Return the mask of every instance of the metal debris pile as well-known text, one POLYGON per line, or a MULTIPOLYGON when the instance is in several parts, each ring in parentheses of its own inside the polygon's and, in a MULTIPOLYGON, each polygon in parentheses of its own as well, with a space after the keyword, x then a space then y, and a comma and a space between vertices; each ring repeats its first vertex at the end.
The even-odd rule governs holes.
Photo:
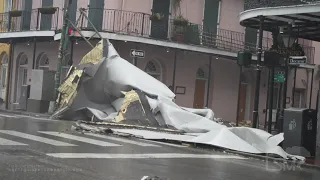
POLYGON ((82 59, 79 65, 71 68, 66 79, 59 88, 59 96, 57 100, 59 110, 54 113, 53 117, 62 119, 79 120, 73 128, 76 130, 83 130, 106 134, 111 133, 125 134, 146 139, 169 140, 193 143, 199 143, 227 149, 249 153, 260 154, 276 154, 278 157, 304 160, 303 157, 288 155, 278 144, 283 141, 283 134, 279 134, 274 136, 262 130, 245 127, 235 127, 230 123, 222 122, 215 118, 212 109, 196 109, 181 107, 174 103, 175 94, 164 84, 133 65, 126 60, 121 58, 110 42, 104 39, 82 59))

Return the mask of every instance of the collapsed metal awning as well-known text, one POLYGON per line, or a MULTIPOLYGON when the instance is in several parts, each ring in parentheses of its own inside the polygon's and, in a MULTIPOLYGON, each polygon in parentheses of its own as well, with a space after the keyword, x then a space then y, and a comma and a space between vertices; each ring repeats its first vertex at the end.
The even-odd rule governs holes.
POLYGON ((284 6, 270 7, 258 8, 247 10, 241 13, 239 17, 241 25, 247 27, 256 28, 254 29, 259 29, 259 16, 264 16, 264 24, 263 29, 271 32, 280 26, 288 26, 288 24, 293 24, 292 33, 295 33, 298 38, 302 38, 316 41, 320 41, 320 3, 316 3, 299 5, 284 6))

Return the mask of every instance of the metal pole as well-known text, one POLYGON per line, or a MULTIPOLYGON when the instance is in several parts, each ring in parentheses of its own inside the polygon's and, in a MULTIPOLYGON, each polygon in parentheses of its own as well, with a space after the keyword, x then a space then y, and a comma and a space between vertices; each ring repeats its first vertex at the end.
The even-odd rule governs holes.
POLYGON ((240 95, 241 85, 242 77, 241 79, 242 75, 241 77, 242 73, 242 68, 244 67, 240 66, 239 80, 238 85, 238 94, 237 107, 237 111, 236 122, 236 126, 238 126, 239 122, 239 111, 240 109, 239 110, 240 106, 240 95))
POLYGON ((292 98, 291 107, 294 107, 295 95, 294 97, 296 86, 296 79, 297 67, 295 67, 294 70, 294 80, 293 84, 294 82, 292 89, 292 98))
POLYGON ((314 71, 314 70, 313 68, 312 71, 311 76, 312 74, 311 81, 310 93, 309 104, 309 109, 311 109, 312 98, 313 86, 314 71))
MULTIPOLYGON (((137 57, 133 57, 133 65, 136 66, 137 66, 137 62, 138 58, 137 57)), ((138 50, 138 45, 137 46, 136 44, 135 49, 138 50)))
POLYGON ((276 96, 278 97, 277 100, 277 106, 276 119, 276 123, 275 125, 278 129, 279 127, 279 118, 281 111, 281 97, 283 85, 282 83, 279 83, 278 95, 276 96))
POLYGON ((270 92, 269 99, 269 106, 268 110, 269 108, 268 117, 268 131, 271 135, 272 127, 272 121, 273 105, 273 100, 274 84, 274 69, 276 68, 272 67, 271 70, 271 75, 270 73, 271 82, 269 88, 269 94, 270 92))
POLYGON ((74 65, 73 64, 73 60, 74 50, 74 39, 71 40, 70 49, 70 58, 69 62, 66 63, 70 66, 74 65))
POLYGON ((177 51, 178 50, 174 49, 174 60, 173 73, 172 86, 172 90, 175 94, 174 90, 175 92, 175 80, 176 72, 177 58, 177 51))
POLYGON ((68 22, 70 3, 71 5, 72 0, 65 0, 63 16, 63 26, 61 32, 61 37, 59 47, 58 59, 57 68, 55 75, 55 81, 54 90, 53 101, 50 101, 49 112, 52 113, 56 110, 56 105, 55 100, 57 99, 58 95, 58 89, 60 85, 60 76, 62 68, 61 64, 65 54, 65 47, 67 31, 68 22))
POLYGON ((36 41, 36 37, 34 37, 33 40, 33 61, 32 68, 35 69, 36 69, 36 45, 37 45, 36 41))
POLYGON ((267 127, 267 119, 268 111, 269 107, 268 107, 270 92, 269 91, 269 87, 271 82, 270 78, 271 80, 271 71, 269 68, 268 77, 268 83, 267 88, 268 86, 267 95, 266 107, 265 116, 265 120, 264 127, 265 131, 267 127))
POLYGON ((5 109, 9 109, 9 96, 11 81, 12 81, 11 79, 13 67, 14 53, 13 55, 14 51, 14 44, 12 39, 10 40, 9 55, 8 69, 7 76, 9 76, 5 79, 7 79, 6 87, 5 100, 5 109))
POLYGON ((206 107, 209 108, 209 104, 210 92, 210 88, 211 76, 212 62, 212 57, 210 54, 209 59, 209 66, 208 79, 207 92, 206 97, 207 95, 206 102, 206 107))
POLYGON ((286 105, 287 91, 287 86, 288 82, 287 82, 289 70, 288 63, 289 56, 287 53, 287 56, 285 60, 285 77, 283 85, 283 91, 282 104, 282 108, 281 115, 279 119, 279 124, 280 124, 279 128, 279 132, 283 132, 283 128, 284 114, 284 110, 286 109, 286 105))
POLYGON ((259 100, 260 87, 261 73, 261 67, 260 69, 262 54, 262 47, 263 29, 264 17, 262 16, 260 16, 260 24, 259 31, 258 46, 257 63, 256 83, 255 92, 254 106, 253 115, 253 120, 252 127, 255 128, 257 127, 258 118, 259 100))

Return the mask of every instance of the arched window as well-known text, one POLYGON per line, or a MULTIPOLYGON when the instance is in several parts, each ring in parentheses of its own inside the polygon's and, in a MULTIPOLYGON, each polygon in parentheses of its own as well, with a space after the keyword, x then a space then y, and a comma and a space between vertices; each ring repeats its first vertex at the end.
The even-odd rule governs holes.
POLYGON ((27 67, 28 65, 28 59, 27 55, 23 53, 18 60, 19 64, 19 67, 27 67))
POLYGON ((28 58, 26 54, 22 54, 19 60, 19 74, 18 72, 19 76, 20 80, 19 80, 22 86, 23 85, 27 85, 27 81, 28 67, 28 58))
POLYGON ((197 70, 196 77, 198 79, 208 79, 208 75, 206 71, 202 68, 200 68, 197 70))
POLYGON ((49 64, 50 64, 48 56, 44 53, 40 53, 37 59, 36 69, 49 70, 49 64))
POLYGON ((145 71, 145 72, 157 79, 161 81, 162 79, 162 69, 160 63, 159 63, 156 61, 150 61, 146 64, 145 71))

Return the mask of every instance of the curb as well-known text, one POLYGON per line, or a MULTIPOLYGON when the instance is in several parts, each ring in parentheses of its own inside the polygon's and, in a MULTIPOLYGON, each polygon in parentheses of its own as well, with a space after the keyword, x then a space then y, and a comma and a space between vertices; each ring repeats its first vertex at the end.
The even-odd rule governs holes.
POLYGON ((12 114, 17 115, 23 115, 33 117, 48 118, 50 118, 50 115, 37 113, 28 112, 20 111, 8 110, 0 109, 0 113, 12 114))
MULTIPOLYGON (((299 162, 300 161, 287 160, 285 159, 272 157, 265 155, 252 154, 248 153, 231 150, 226 149, 212 146, 203 144, 193 143, 184 142, 172 140, 161 140, 161 142, 165 142, 177 144, 188 144, 189 146, 190 147, 198 149, 200 148, 206 150, 213 150, 217 152, 221 152, 231 154, 243 156, 243 157, 256 159, 266 161, 279 163, 293 165, 297 167, 299 167, 307 169, 311 169, 320 170, 320 165, 317 165, 299 162)), ((152 140, 155 141, 159 141, 157 140, 152 140)))
POLYGON ((236 155, 238 155, 249 158, 257 159, 265 161, 274 162, 285 164, 293 165, 299 167, 299 166, 303 168, 309 169, 313 169, 320 170, 320 165, 316 165, 312 164, 297 162, 299 161, 287 160, 285 159, 272 157, 265 155, 252 154, 243 152, 236 151, 220 148, 216 148, 212 146, 199 144, 189 143, 185 143, 183 144, 188 144, 192 147, 197 148, 202 148, 208 150, 214 150, 220 152, 224 152, 236 155))
MULTIPOLYGON (((254 154, 236 151, 223 148, 215 147, 215 146, 197 143, 193 143, 180 141, 174 140, 170 140, 160 139, 162 140, 148 139, 154 141, 166 142, 176 144, 186 144, 193 148, 201 148, 205 150, 213 150, 218 152, 222 152, 231 154, 238 155, 249 158, 257 159, 270 162, 286 164, 292 165, 297 167, 301 167, 307 169, 313 169, 320 170, 320 163, 319 165, 313 164, 309 164, 304 162, 298 161, 288 160, 281 158, 277 158, 269 156, 268 155, 268 154, 263 155, 259 154, 254 154)), ((133 136, 139 139, 144 139, 144 138, 133 136)), ((120 136, 122 136, 124 135, 118 134, 116 135, 120 136)), ((112 130, 112 127, 108 127, 111 128, 112 130)))

